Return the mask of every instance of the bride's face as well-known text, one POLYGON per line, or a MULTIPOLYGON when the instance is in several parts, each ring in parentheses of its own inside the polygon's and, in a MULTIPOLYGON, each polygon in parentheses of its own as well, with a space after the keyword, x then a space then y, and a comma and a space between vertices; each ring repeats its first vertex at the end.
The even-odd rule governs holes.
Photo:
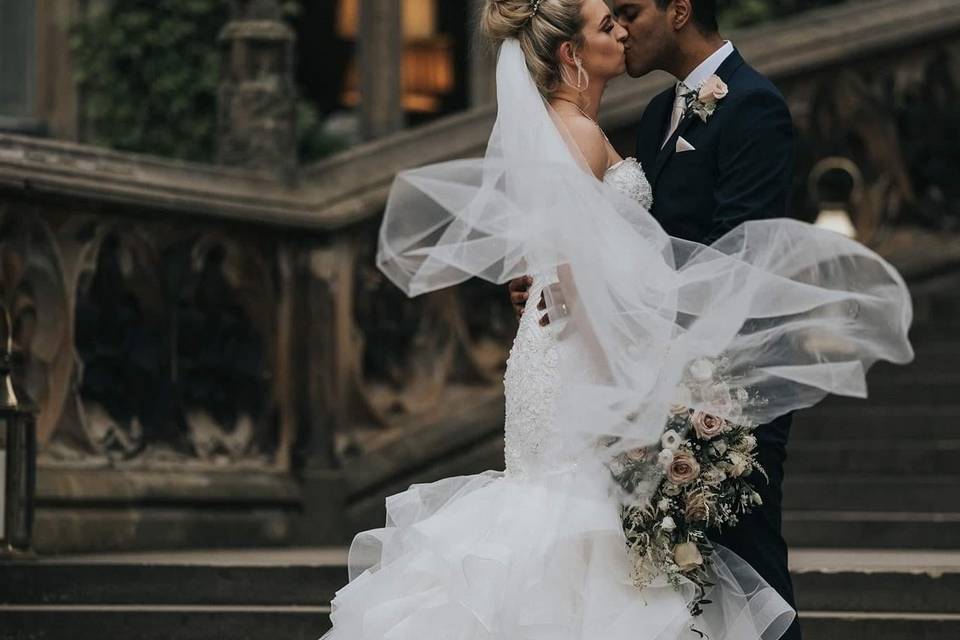
POLYGON ((583 67, 591 79, 609 79, 625 73, 624 43, 629 34, 616 20, 603 0, 583 0, 582 13, 584 19, 583 36, 584 43, 580 51, 583 67))

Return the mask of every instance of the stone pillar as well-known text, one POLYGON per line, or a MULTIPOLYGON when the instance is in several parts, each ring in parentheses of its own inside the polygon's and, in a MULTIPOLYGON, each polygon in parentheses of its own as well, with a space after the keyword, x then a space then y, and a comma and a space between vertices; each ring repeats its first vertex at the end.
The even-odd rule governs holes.
POLYGON ((488 0, 471 0, 471 9, 469 57, 470 107, 481 107, 495 102, 496 86, 495 70, 496 66, 496 51, 493 44, 488 41, 480 31, 480 21, 481 13, 488 0))
POLYGON ((38 22, 36 111, 39 119, 44 122, 49 136, 60 139, 78 140, 80 120, 80 90, 74 78, 74 65, 70 43, 70 29, 82 16, 79 3, 59 0, 36 0, 38 22))
POLYGON ((401 129, 405 123, 402 102, 402 57, 403 53, 402 4, 401 0, 361 0, 358 46, 358 56, 361 96, 361 128, 364 139, 374 139, 401 129))
POLYGON ((219 89, 218 144, 218 161, 222 164, 275 171, 292 181, 297 167, 296 92, 293 74, 295 33, 283 21, 278 0, 230 0, 231 18, 219 36, 221 51, 221 76, 219 89))

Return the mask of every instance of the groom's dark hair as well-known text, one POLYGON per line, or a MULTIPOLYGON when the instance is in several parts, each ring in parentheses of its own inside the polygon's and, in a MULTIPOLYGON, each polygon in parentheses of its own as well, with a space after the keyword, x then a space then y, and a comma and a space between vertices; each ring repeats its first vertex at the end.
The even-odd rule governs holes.
MULTIPOLYGON (((689 0, 692 7, 692 20, 695 26, 703 33, 715 33, 719 31, 719 26, 717 16, 717 0, 689 0)), ((661 11, 665 10, 672 0, 656 0, 656 4, 661 11)))

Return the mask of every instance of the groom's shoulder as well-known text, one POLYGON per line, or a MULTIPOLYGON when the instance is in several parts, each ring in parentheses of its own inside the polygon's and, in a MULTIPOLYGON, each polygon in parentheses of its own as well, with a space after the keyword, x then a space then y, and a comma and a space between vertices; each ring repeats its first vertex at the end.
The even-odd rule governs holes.
POLYGON ((775 84, 767 77, 745 62, 730 80, 729 87, 734 99, 761 95, 771 100, 786 103, 784 96, 775 84))

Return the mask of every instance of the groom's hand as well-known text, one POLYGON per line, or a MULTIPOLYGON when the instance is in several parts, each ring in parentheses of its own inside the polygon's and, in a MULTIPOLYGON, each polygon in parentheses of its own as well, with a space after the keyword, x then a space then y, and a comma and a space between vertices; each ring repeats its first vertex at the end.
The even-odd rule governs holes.
MULTIPOLYGON (((510 294, 510 299, 518 319, 522 316, 527 301, 529 297, 529 289, 533 282, 532 276, 524 276, 511 281, 508 285, 508 290, 510 294)), ((541 294, 540 300, 537 306, 538 310, 542 311, 546 309, 545 296, 541 294)), ((540 320, 540 325, 543 326, 550 324, 549 316, 545 313, 540 320)))
POLYGON ((511 304, 513 305, 517 319, 519 320, 523 313, 526 302, 529 296, 528 291, 533 282, 532 276, 522 276, 509 282, 508 288, 511 304))

